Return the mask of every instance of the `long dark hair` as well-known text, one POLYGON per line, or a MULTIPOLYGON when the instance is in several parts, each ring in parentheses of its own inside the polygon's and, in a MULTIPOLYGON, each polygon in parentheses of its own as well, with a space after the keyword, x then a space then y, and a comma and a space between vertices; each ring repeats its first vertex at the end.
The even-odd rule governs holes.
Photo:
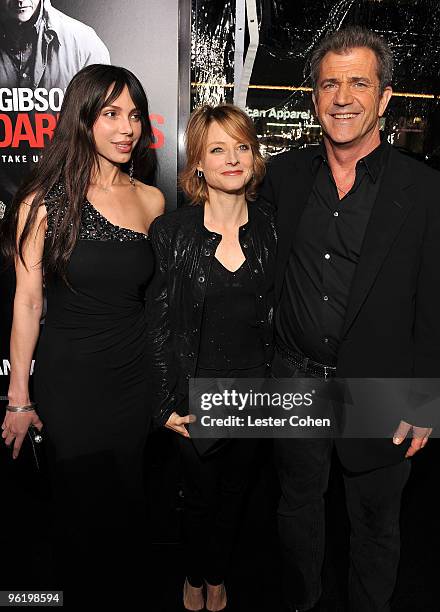
MULTIPOLYGON (((140 111, 142 129, 140 138, 132 154, 134 177, 143 182, 150 183, 154 181, 157 165, 155 152, 149 147, 154 139, 150 121, 147 97, 141 84, 134 74, 125 68, 100 64, 85 67, 78 72, 67 87, 58 122, 52 140, 45 149, 43 157, 17 192, 11 205, 8 209, 2 224, 1 249, 7 261, 12 262, 18 255, 23 263, 23 248, 36 221, 39 208, 44 203, 48 210, 55 205, 58 211, 55 217, 55 228, 50 238, 46 241, 42 263, 45 276, 59 275, 66 280, 66 268, 79 234, 82 206, 86 198, 93 170, 97 166, 98 158, 93 135, 93 126, 103 108, 111 104, 121 93, 126 85, 136 108, 140 111), (21 236, 17 243, 17 231, 20 206, 27 201, 30 208, 21 236), (60 182, 65 186, 65 197, 52 202, 50 197, 46 197, 55 185, 60 182), (32 202, 28 201, 31 194, 35 194, 32 202)), ((129 169, 123 165, 122 170, 129 169)))

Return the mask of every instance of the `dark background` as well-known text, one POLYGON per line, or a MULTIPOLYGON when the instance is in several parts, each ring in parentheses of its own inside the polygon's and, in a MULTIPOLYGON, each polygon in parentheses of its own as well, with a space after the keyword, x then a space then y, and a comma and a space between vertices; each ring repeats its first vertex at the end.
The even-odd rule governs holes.
MULTIPOLYGON (((439 0, 257 0, 260 29, 260 43, 253 70, 247 102, 247 106, 253 109, 270 109, 303 110, 312 109, 310 94, 299 91, 275 90, 270 87, 289 87, 310 86, 307 69, 307 60, 311 49, 326 34, 351 23, 368 27, 385 37, 391 47, 395 58, 394 89, 399 95, 392 98, 382 127, 392 143, 407 150, 434 167, 440 168, 440 5, 439 0), (431 98, 415 97, 415 93, 435 96, 431 98), (257 84, 266 89, 254 89, 257 84)), ((204 102, 233 101, 233 88, 223 86, 233 82, 235 0, 193 0, 193 25, 192 107, 204 102), (195 84, 210 82, 210 87, 195 84)), ((263 150, 268 154, 278 153, 292 147, 315 144, 321 135, 315 120, 314 127, 301 126, 300 134, 297 133, 297 122, 258 119, 256 124, 263 150)))

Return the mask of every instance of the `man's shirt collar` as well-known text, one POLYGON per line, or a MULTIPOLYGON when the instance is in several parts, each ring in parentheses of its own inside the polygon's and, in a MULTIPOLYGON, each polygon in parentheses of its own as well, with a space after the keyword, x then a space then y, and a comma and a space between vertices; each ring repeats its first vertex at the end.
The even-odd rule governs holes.
MULTIPOLYGON (((372 151, 366 156, 357 161, 356 169, 363 164, 374 183, 376 182, 380 174, 384 162, 386 151, 389 145, 385 138, 381 138, 381 143, 372 151)), ((312 165, 312 169, 316 172, 322 163, 328 163, 326 150, 323 140, 316 148, 316 151, 313 156, 311 161, 312 165)))

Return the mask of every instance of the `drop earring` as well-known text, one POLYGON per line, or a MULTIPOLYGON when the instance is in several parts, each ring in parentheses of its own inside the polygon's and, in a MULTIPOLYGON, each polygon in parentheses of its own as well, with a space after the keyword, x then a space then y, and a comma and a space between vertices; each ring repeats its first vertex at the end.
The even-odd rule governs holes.
POLYGON ((202 178, 204 176, 202 171, 201 170, 197 170, 197 176, 198 178, 202 178))
POLYGON ((134 172, 134 162, 132 158, 129 169, 129 180, 132 187, 136 186, 135 185, 134 172))

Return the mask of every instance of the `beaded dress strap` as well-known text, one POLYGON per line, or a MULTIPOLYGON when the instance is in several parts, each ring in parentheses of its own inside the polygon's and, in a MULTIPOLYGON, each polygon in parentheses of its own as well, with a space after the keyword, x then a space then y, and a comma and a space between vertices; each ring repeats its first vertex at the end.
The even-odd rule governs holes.
MULTIPOLYGON (((115 225, 107 219, 87 200, 85 200, 82 209, 80 230, 78 240, 90 240, 103 241, 116 240, 121 242, 145 240, 148 238, 147 234, 115 225)), ((65 190, 64 185, 58 183, 49 191, 45 199, 47 211, 47 225, 46 238, 51 238, 56 231, 56 227, 62 217, 65 213, 66 206, 60 203, 65 202, 65 190)))

